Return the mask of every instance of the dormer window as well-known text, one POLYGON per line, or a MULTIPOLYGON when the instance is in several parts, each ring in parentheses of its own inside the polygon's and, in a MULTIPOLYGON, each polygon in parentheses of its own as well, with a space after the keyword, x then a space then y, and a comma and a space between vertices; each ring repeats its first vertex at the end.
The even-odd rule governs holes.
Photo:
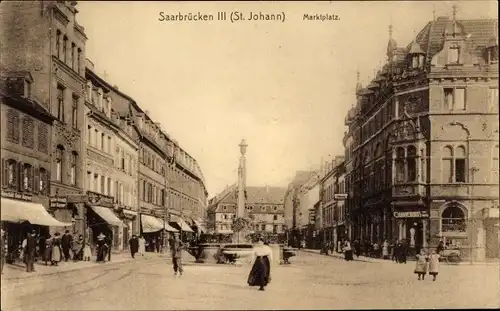
POLYGON ((24 97, 26 98, 30 98, 31 96, 31 82, 27 80, 24 80, 24 97))
POLYGON ((448 63, 451 64, 457 64, 459 63, 460 51, 460 47, 457 45, 459 44, 453 44, 449 47, 448 54, 448 63))

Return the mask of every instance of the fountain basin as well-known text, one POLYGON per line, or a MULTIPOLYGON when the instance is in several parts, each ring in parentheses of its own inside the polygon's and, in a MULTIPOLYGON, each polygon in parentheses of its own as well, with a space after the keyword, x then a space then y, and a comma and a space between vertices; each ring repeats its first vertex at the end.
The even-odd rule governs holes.
POLYGON ((192 255, 195 259, 197 263, 218 263, 218 255, 220 251, 222 243, 202 243, 192 247, 187 248, 188 253, 192 255))
POLYGON ((254 250, 252 244, 241 243, 235 244, 227 244, 222 248, 222 252, 227 261, 236 264, 251 264, 254 256, 254 250))

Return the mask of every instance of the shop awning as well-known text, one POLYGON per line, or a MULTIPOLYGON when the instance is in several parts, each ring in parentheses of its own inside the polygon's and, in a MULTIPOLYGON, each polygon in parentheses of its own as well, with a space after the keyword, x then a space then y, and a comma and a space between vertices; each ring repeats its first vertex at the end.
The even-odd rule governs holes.
POLYGON ((200 231, 205 233, 207 232, 206 228, 202 225, 200 220, 193 219, 193 221, 195 225, 198 229, 200 231))
POLYGON ((123 222, 117 217, 111 209, 99 206, 91 206, 92 210, 96 212, 101 218, 109 224, 111 225, 118 226, 122 226, 123 222))
MULTIPOLYGON (((153 216, 147 215, 142 214, 141 217, 142 228, 142 232, 145 233, 157 232, 163 230, 164 226, 163 221, 153 216)), ((165 229, 170 232, 178 232, 178 230, 170 226, 169 224, 165 223, 165 229)))
POLYGON ((58 220, 48 213, 48 212, 43 205, 36 203, 1 198, 0 204, 1 210, 1 220, 4 221, 17 223, 28 222, 35 225, 49 226, 66 227, 72 226, 72 223, 65 223, 58 220))
POLYGON ((188 224, 181 218, 179 216, 171 215, 171 221, 176 223, 180 227, 182 231, 187 232, 194 232, 188 224))

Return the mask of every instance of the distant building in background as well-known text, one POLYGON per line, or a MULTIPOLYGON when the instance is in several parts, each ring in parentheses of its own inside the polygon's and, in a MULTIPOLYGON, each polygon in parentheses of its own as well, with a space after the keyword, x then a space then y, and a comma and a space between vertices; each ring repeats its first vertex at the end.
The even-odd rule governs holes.
MULTIPOLYGON (((267 187, 246 187, 246 195, 245 212, 247 216, 252 219, 251 229, 254 233, 265 232, 271 234, 276 234, 283 233, 285 224, 284 215, 284 205, 283 201, 286 188, 272 187, 267 187)), ((210 228, 217 234, 233 234, 232 227, 233 220, 236 216, 237 202, 237 186, 232 186, 227 189, 210 201, 210 205, 208 209, 208 218, 210 221, 210 228)))

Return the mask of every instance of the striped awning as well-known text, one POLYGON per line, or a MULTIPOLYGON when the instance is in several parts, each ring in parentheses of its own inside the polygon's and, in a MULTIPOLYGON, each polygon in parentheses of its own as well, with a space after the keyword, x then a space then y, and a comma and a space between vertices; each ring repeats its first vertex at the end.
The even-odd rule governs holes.
POLYGON ((192 219, 194 223, 198 230, 199 231, 205 233, 207 232, 207 229, 202 225, 201 220, 193 219, 192 219))
POLYGON ((177 224, 181 229, 182 231, 187 232, 194 232, 188 224, 180 217, 175 215, 171 215, 171 222, 173 222, 177 224))
POLYGON ((160 219, 153 216, 142 214, 141 216, 142 232, 145 233, 149 233, 156 232, 160 231, 164 229, 169 232, 178 232, 178 230, 172 227, 167 223, 164 223, 162 219, 161 221, 160 219))

